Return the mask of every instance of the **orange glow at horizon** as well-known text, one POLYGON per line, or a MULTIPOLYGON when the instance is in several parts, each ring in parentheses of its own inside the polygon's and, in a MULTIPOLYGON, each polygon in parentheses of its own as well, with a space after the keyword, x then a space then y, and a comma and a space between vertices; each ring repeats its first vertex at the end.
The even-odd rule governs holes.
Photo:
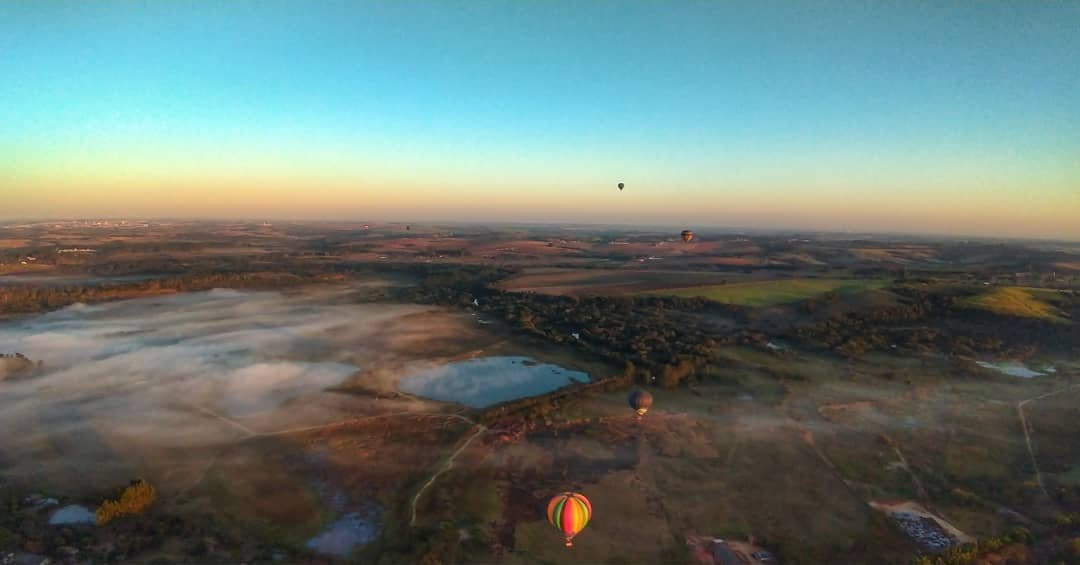
POLYGON ((221 175, 216 178, 192 176, 185 178, 97 180, 85 176, 77 184, 68 179, 52 182, 20 183, 17 190, 0 186, 5 218, 154 217, 225 219, 371 220, 448 221, 488 221, 750 227, 785 229, 897 231, 1010 237, 1021 236, 1080 239, 1080 196, 1030 197, 1019 202, 1007 194, 937 194, 932 198, 917 192, 810 191, 779 188, 723 188, 703 194, 701 190, 653 190, 631 184, 621 193, 612 186, 565 186, 519 185, 507 188, 494 184, 449 187, 387 178, 306 181, 298 177, 221 175))

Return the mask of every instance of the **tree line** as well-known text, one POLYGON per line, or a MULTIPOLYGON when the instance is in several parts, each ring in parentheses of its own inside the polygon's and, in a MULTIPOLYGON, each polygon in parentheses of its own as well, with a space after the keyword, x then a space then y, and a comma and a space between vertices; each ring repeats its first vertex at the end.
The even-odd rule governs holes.
POLYGON ((0 287, 0 314, 34 313, 56 309, 77 303, 87 303, 132 298, 150 295, 209 290, 215 288, 273 288, 311 282, 316 279, 288 273, 272 272, 250 272, 246 273, 218 273, 160 278, 134 282, 91 285, 38 286, 26 285, 0 287))

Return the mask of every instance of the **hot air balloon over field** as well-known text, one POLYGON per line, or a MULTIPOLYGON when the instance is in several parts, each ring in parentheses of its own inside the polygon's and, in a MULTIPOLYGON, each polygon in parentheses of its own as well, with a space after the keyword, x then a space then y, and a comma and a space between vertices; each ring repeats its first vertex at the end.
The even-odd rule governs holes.
POLYGON ((572 547, 572 538, 580 532, 587 524, 591 518, 592 510, 591 504, 585 496, 579 493, 565 492, 552 498, 547 507, 547 517, 552 526, 561 531, 565 539, 566 548, 572 547))
POLYGON ((653 396, 646 390, 640 388, 636 388, 630 392, 628 399, 629 404, 636 412, 639 418, 644 416, 653 403, 653 396))
POLYGON ((618 188, 621 192, 624 188, 624 183, 620 182, 618 184, 618 188))
POLYGON ((683 230, 681 233, 681 237, 683 241, 688 243, 689 242, 693 239, 694 235, 692 231, 690 230, 683 230))

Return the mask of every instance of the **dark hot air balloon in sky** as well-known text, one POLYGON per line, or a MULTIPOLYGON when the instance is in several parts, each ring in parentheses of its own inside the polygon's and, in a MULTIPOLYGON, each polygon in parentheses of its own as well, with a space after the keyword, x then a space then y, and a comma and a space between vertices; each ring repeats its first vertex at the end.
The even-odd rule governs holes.
POLYGON ((690 230, 683 230, 681 233, 681 237, 683 241, 688 243, 689 242, 693 239, 694 235, 692 231, 690 230))
POLYGON ((617 184, 619 190, 622 191, 624 187, 624 183, 623 182, 619 182, 618 185, 617 184))
POLYGON ((580 532, 587 524, 591 518, 592 510, 591 504, 585 496, 579 493, 565 492, 551 498, 547 508, 547 516, 550 524, 562 532, 565 539, 565 544, 568 548, 572 546, 572 538, 580 532))
POLYGON ((629 406, 637 412, 638 417, 644 416, 644 415, 653 404, 653 396, 646 390, 639 388, 635 388, 630 393, 628 397, 629 406))

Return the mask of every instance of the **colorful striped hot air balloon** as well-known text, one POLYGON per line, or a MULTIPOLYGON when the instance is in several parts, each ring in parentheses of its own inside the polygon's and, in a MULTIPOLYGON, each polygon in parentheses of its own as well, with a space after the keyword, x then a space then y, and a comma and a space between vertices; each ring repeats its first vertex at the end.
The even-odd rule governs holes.
POLYGON ((572 538, 586 526, 591 517, 592 511, 591 504, 585 496, 579 493, 565 492, 552 498, 547 507, 547 516, 551 525, 563 532, 566 547, 572 547, 572 538))

